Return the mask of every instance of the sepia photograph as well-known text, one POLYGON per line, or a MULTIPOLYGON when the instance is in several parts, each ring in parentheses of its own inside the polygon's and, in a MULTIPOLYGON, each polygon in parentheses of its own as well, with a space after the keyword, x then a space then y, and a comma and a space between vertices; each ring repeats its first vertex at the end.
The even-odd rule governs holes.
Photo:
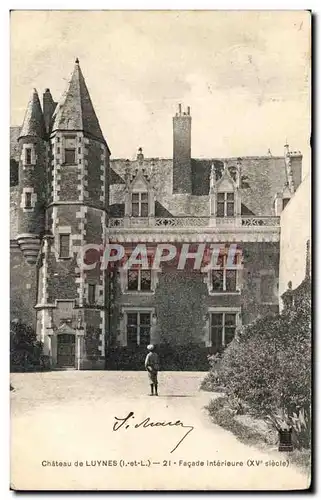
POLYGON ((10 490, 17 491, 279 491, 309 490, 311 483, 312 374, 311 343, 311 259, 311 12, 306 10, 12 10, 10 15, 10 390, 10 490))

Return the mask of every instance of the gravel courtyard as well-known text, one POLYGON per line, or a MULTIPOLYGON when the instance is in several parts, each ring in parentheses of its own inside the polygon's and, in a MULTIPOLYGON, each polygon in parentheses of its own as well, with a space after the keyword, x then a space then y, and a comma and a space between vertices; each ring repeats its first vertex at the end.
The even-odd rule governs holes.
POLYGON ((230 433, 213 424, 203 408, 213 395, 197 390, 205 373, 191 372, 161 372, 159 379, 159 398, 148 396, 149 389, 146 372, 70 371, 43 373, 11 374, 11 382, 15 390, 11 392, 11 486, 15 489, 75 489, 79 490, 98 489, 165 489, 169 490, 244 489, 302 489, 308 487, 310 481, 300 470, 285 461, 287 457, 276 450, 271 453, 267 453, 241 443, 230 433), (152 423, 172 423, 177 425, 146 425, 152 423))

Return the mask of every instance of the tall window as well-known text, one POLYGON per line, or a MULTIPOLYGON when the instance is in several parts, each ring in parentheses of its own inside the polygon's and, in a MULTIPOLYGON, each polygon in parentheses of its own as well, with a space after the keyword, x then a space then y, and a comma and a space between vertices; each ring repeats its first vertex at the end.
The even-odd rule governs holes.
POLYGON ((129 270, 127 276, 128 282, 127 289, 130 291, 151 291, 151 270, 135 269, 133 270, 129 270))
POLYGON ((89 284, 88 287, 88 303, 91 304, 95 304, 96 300, 94 299, 96 299, 95 294, 96 296, 96 285, 94 284, 89 284))
POLYGON ((32 193, 28 192, 26 192, 25 195, 25 208, 30 209, 32 208, 32 193))
POLYGON ((69 258, 70 256, 70 235, 68 234, 60 234, 59 241, 59 257, 62 258, 69 258))
MULTIPOLYGON (((217 293, 222 292, 236 292, 237 288, 237 269, 233 268, 227 268, 227 255, 220 255, 218 259, 218 265, 221 268, 219 269, 212 270, 211 279, 212 277, 212 291, 217 293)), ((238 257, 236 254, 233 265, 236 265, 238 261, 238 257)))
POLYGON ((25 164, 27 165, 31 165, 32 161, 32 152, 31 148, 26 148, 25 151, 25 164))
POLYGON ((210 317, 211 339, 213 351, 216 352, 220 351, 223 347, 227 346, 233 339, 235 335, 236 325, 236 313, 220 312, 222 313, 211 313, 210 317))
POLYGON ((151 313, 147 312, 127 312, 127 346, 144 345, 148 345, 150 342, 151 316, 151 313))
POLYGON ((284 210, 290 200, 290 198, 283 198, 282 203, 282 209, 284 210))
POLYGON ((76 163, 75 153, 75 149, 73 148, 67 148, 69 149, 65 149, 65 164, 67 164, 72 165, 76 163))
POLYGON ((146 192, 140 192, 136 193, 132 193, 132 216, 135 217, 147 217, 148 215, 148 193, 146 192))
POLYGON ((234 202, 235 204, 234 196, 234 192, 220 192, 218 193, 217 194, 217 217, 233 217, 234 215, 234 202))
POLYGON ((274 288, 275 280, 274 275, 268 274, 264 275, 264 273, 261 277, 260 286, 261 302, 266 303, 272 303, 275 301, 274 294, 274 288))

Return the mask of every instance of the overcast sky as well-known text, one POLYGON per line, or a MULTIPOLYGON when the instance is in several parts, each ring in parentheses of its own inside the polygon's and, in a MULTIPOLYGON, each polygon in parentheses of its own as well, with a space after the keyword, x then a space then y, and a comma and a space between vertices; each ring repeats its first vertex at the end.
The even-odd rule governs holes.
POLYGON ((101 127, 114 157, 133 158, 139 146, 143 147, 146 157, 172 157, 172 118, 179 102, 191 106, 192 122, 192 156, 197 157, 215 157, 253 155, 265 155, 270 147, 273 155, 282 155, 286 137, 292 149, 299 149, 307 156, 310 131, 310 106, 309 102, 310 82, 310 18, 307 12, 275 12, 209 11, 183 12, 51 11, 13 11, 11 20, 11 125, 20 125, 33 87, 41 94, 49 86, 55 100, 59 99, 66 86, 74 67, 74 59, 78 57, 101 127))

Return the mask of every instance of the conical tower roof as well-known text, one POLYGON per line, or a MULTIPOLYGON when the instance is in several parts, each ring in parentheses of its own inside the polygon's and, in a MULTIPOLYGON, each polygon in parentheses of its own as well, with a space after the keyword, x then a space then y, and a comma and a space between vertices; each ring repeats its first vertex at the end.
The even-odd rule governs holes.
POLYGON ((31 97, 28 104, 25 115, 24 119, 23 124, 20 131, 19 137, 30 136, 34 136, 44 138, 46 134, 45 130, 45 126, 43 114, 38 94, 35 88, 31 97))
POLYGON ((105 143, 105 141, 95 112, 91 100, 83 75, 80 68, 78 59, 76 59, 74 70, 66 91, 58 105, 54 113, 53 120, 52 132, 56 130, 80 130, 86 132, 95 138, 105 143))

